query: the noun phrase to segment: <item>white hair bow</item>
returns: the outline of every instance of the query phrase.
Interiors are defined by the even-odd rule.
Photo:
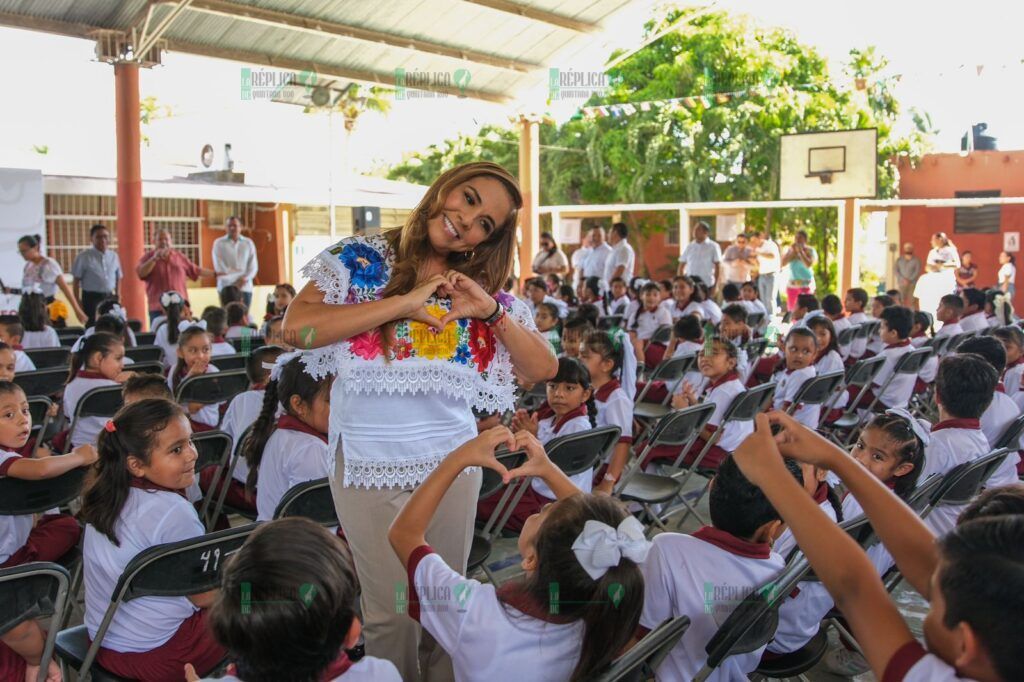
[[[270,370],[269,380],[273,381],[278,381],[282,372],[284,367],[292,360],[302,355],[302,350],[297,350],[280,354],[274,363],[262,362],[263,369]]]
[[[76,353],[80,352],[82,346],[83,346],[86,339],[91,336],[95,333],[95,327],[89,327],[84,331],[83,335],[78,338],[73,345],[71,349],[71,353]]]
[[[198,327],[204,330],[208,329],[206,320],[195,321],[189,320],[181,320],[178,325],[178,329],[179,333],[183,332],[188,329],[194,327]]]
[[[160,299],[160,303],[162,307],[166,308],[173,304],[183,304],[183,297],[177,292],[172,290],[162,293]]]
[[[125,309],[119,304],[113,304],[107,314],[115,316],[123,321],[127,322],[127,313]]]
[[[923,419],[919,419],[912,415],[907,409],[901,407],[891,408],[886,410],[886,414],[899,417],[907,421],[910,428],[917,438],[920,439],[925,447],[929,446],[931,424]]]
[[[652,545],[645,537],[643,525],[633,516],[627,516],[617,528],[593,519],[586,521],[584,528],[571,546],[578,562],[593,580],[599,580],[611,567],[618,566],[623,556],[635,563],[643,563]]]

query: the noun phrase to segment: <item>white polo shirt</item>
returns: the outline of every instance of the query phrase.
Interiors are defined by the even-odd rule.
[[[622,388],[618,380],[613,379],[594,392],[596,408],[597,406],[596,424],[598,428],[609,426],[617,426],[620,430],[620,436],[618,442],[630,444],[633,442],[633,411],[634,403]],[[609,452],[604,462],[610,461],[613,452]]]
[[[635,253],[632,247],[626,239],[621,239],[616,245],[612,247],[612,255],[606,259],[603,275],[604,282],[609,285],[615,271],[620,265],[624,268],[623,272],[620,276],[628,283],[632,278],[634,274],[635,264]]]
[[[609,314],[616,314],[620,315],[625,314],[625,312],[631,303],[631,301],[627,295],[624,295],[619,298],[612,301],[609,306]]]
[[[985,329],[989,326],[984,311],[979,311],[965,316],[961,318],[960,323],[961,328],[965,332],[977,331]]]
[[[69,420],[73,419],[77,405],[84,395],[95,388],[120,385],[115,381],[111,380],[96,372],[79,371],[74,379],[66,385],[63,395],[63,411]],[[96,445],[99,433],[109,419],[104,417],[84,417],[77,420],[69,427],[72,447],[88,444]]]
[[[737,372],[732,372],[721,378],[718,382],[711,383],[704,377],[704,383],[697,392],[700,403],[711,402],[715,404],[715,409],[707,424],[718,429],[721,425],[727,411],[735,398],[747,390],[739,378]],[[749,420],[744,422],[729,422],[723,426],[724,430],[716,445],[726,451],[731,452],[748,436],[754,431],[754,422]]]
[[[908,374],[900,374],[895,376],[885,389],[878,396],[881,403],[888,407],[905,407],[910,399],[916,379],[916,375]],[[879,354],[886,359],[873,380],[873,387],[876,391],[883,386],[890,376],[893,375],[896,364],[901,357],[913,351],[913,347],[908,339],[898,343],[888,345]]]
[[[673,318],[668,310],[659,305],[653,312],[645,309],[638,310],[635,315],[628,319],[626,327],[628,331],[636,331],[638,339],[645,340],[650,339],[658,328],[662,326],[671,326],[673,322]]]
[[[868,340],[866,339],[855,339],[851,344],[848,356],[856,359],[860,359],[866,350]],[[850,314],[845,318],[850,326],[858,326],[870,320],[864,312],[857,312]]]
[[[717,326],[721,321],[722,317],[722,312],[720,307],[715,302],[710,299],[707,299],[701,303],[704,319],[708,320],[713,324]]]
[[[545,445],[556,437],[565,436],[590,431],[593,427],[587,415],[587,408],[585,404],[578,409],[573,411],[561,418],[554,416],[539,421],[537,437],[540,442]],[[583,493],[592,491],[593,471],[584,471],[569,478]],[[531,480],[531,485],[534,491],[548,499],[555,500],[556,496],[541,478],[536,477]]]
[[[257,489],[257,522],[272,520],[279,502],[292,487],[301,483],[326,477],[330,474],[330,459],[327,434],[319,434],[296,418],[286,414],[278,420],[278,426],[267,441],[259,466]]]
[[[709,238],[702,242],[691,241],[684,249],[680,257],[680,263],[685,265],[685,274],[700,277],[702,281],[710,287],[714,286],[715,282],[714,273],[716,264],[720,263],[722,259],[721,249],[718,243]]]
[[[672,357],[676,358],[695,355],[702,350],[704,344],[686,340],[678,341]]]
[[[211,355],[215,357],[217,356],[232,355],[236,354],[237,352],[232,344],[226,341],[215,341],[211,344],[212,350]]]
[[[219,407],[221,403],[213,403],[215,404],[206,405],[201,408],[195,413],[190,415],[191,420],[213,427],[217,427],[220,421],[220,414]],[[177,368],[176,364],[170,371],[167,376],[166,382],[173,395],[176,391],[176,386],[171,382]],[[213,363],[207,365],[205,374],[217,373],[219,370]],[[186,379],[182,378],[178,383],[179,386]]]
[[[990,450],[1013,420],[1020,416],[1020,410],[1011,398],[1005,392],[997,389],[989,406],[982,415],[980,419],[980,426],[990,446]],[[1020,457],[1017,451],[1019,444],[1012,450],[1000,466],[989,479],[986,485],[990,487],[996,487],[1018,483],[1017,467]]]
[[[180,541],[204,535],[205,530],[193,506],[179,493],[161,490],[147,490],[132,487],[114,528],[120,545],[115,545],[91,525],[86,525],[84,536],[83,563],[85,594],[85,622],[90,637],[95,637],[104,614],[111,601],[114,588],[124,569],[137,554],[156,545]],[[113,618],[103,641],[103,647],[118,652],[147,652],[164,644],[176,633],[181,624],[199,609],[185,597],[142,597],[121,604]]]
[[[236,241],[226,235],[215,240],[212,249],[212,254],[214,269],[221,274],[217,278],[216,286],[218,291],[230,285],[234,285],[237,280],[243,277],[247,279],[246,283],[239,288],[244,292],[252,292],[255,277],[258,272],[258,260],[256,247],[252,239],[240,235]]]
[[[4,563],[16,552],[26,544],[34,524],[34,514],[24,515],[0,515],[0,564]],[[8,470],[16,460],[23,458],[17,453],[0,449],[0,478],[6,477]]]
[[[976,419],[949,419],[935,424],[932,428],[929,443],[925,451],[925,463],[918,480],[923,481],[933,474],[944,475],[959,464],[977,459],[990,451],[989,444],[980,427],[980,421]],[[963,506],[941,506],[935,508],[925,520],[925,523],[939,538],[952,529]]]
[[[606,263],[613,251],[612,247],[605,241],[599,247],[593,247],[583,263],[583,272],[584,278],[594,277],[603,278],[605,270]],[[627,285],[629,281],[627,278]]]
[[[928,652],[917,640],[906,644],[895,653],[887,665],[882,678],[882,682],[974,682],[974,680],[960,676],[955,668],[951,666],[934,654]]]
[[[536,682],[562,682],[569,679],[579,660],[584,628],[581,620],[566,622],[551,613],[550,604],[533,604],[515,594],[516,584],[507,585],[499,591],[492,585],[467,578],[451,568],[427,545],[413,551],[408,563],[410,594],[409,612],[451,657],[455,679],[459,682],[513,680]]]
[[[402,682],[402,678],[394,664],[387,660],[369,656],[364,656],[352,665],[340,675],[323,682]],[[222,677],[212,678],[204,678],[199,682],[246,682],[232,675],[227,675]]]
[[[19,347],[13,349],[15,357],[15,373],[34,371],[37,369],[30,357]]]
[[[235,396],[230,403],[223,417],[220,428],[232,438],[233,448],[238,447],[238,442],[247,427],[254,423],[261,412],[265,394],[264,389],[246,391]],[[240,457],[237,462],[232,477],[245,484],[248,475],[249,467],[244,457]],[[282,412],[278,406],[278,413]]]
[[[783,411],[785,403],[792,403],[805,383],[817,377],[817,371],[814,365],[797,370],[784,370],[778,376],[773,402],[774,409]],[[817,428],[820,415],[820,405],[801,405],[794,410],[793,415],[798,422],[813,430]]]
[[[639,625],[651,631],[671,617],[688,616],[691,622],[683,636],[656,671],[656,680],[691,681],[706,663],[706,645],[738,604],[753,591],[777,577],[784,567],[784,560],[765,543],[752,543],[715,528],[705,527],[690,535],[667,532],[657,535],[642,568],[645,581],[645,597]],[[706,679],[717,682],[745,679],[757,666],[764,648],[727,658]]]
[[[686,315],[694,314],[701,318],[705,318],[705,309],[701,303],[694,301],[689,301],[685,306],[681,307],[675,299],[669,299],[659,304],[669,312],[673,321]]]
[[[41,331],[24,331],[22,338],[22,345],[24,349],[45,348],[53,348],[61,346],[58,334],[51,326],[45,326]]]
[[[959,320],[943,324],[935,333],[935,339],[943,336],[960,334],[964,331]]]
[[[1007,365],[1003,378],[1006,394],[1012,398],[1015,398],[1017,393],[1022,389],[1022,376],[1024,376],[1024,355],[1014,363]]]

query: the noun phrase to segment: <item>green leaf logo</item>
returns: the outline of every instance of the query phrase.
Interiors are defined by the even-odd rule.
[[[458,583],[454,588],[454,593],[457,605],[460,610],[463,610],[472,590],[472,584],[469,582]]]
[[[299,593],[300,599],[305,606],[309,607],[317,592],[316,585],[309,583],[305,583],[300,586]]]
[[[311,326],[306,326],[301,329],[300,335],[303,341],[306,350],[311,349],[316,333],[316,328]]]
[[[624,586],[620,583],[613,583],[608,586],[608,594],[614,607],[617,608],[624,596]]]

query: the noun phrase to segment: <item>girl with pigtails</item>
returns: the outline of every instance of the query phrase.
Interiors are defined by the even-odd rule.
[[[422,655],[424,675],[450,677],[450,662],[430,637],[422,639],[419,625],[394,608],[395,583],[406,584],[406,567],[386,548],[386,530],[418,486],[459,446],[477,435],[473,409],[488,413],[512,410],[515,400],[514,370],[528,383],[548,380],[557,371],[557,361],[543,337],[537,333],[528,308],[501,290],[511,271],[522,195],[515,178],[496,163],[476,162],[450,169],[435,180],[403,227],[372,236],[350,236],[322,252],[303,269],[310,281],[288,307],[283,330],[307,349],[302,361],[313,377],[336,376],[331,395],[329,451],[333,459],[333,498],[360,576],[367,654],[390,659],[407,682],[421,679],[418,651]],[[434,548],[455,571],[464,572],[472,538],[481,472],[472,468],[454,482],[429,527]]]

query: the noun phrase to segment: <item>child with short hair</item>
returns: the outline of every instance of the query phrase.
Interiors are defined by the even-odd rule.
[[[758,297],[758,291],[757,286],[752,282],[748,281],[743,283],[740,293],[741,295],[741,302],[750,314],[760,314],[764,315],[764,320],[763,324],[767,323],[768,314],[765,305]]]
[[[522,680],[569,680],[576,682],[594,679],[625,649],[636,628],[644,600],[643,578],[639,568],[649,549],[641,524],[616,500],[608,496],[581,493],[547,457],[540,442],[530,433],[515,434],[500,426],[483,433],[449,454],[413,493],[392,524],[387,538],[401,562],[409,568],[409,612],[452,658],[455,679],[507,679],[511,665]],[[425,535],[446,492],[466,468],[481,466],[496,470],[507,483],[512,477],[532,476],[543,480],[557,499],[527,520],[518,541],[525,581],[506,584],[499,588],[467,579],[456,569],[447,565],[426,542]],[[510,473],[493,457],[496,446],[526,450],[528,462]],[[458,603],[445,608],[421,608],[420,595],[454,594]],[[558,586],[557,613],[552,613],[551,587]],[[615,591],[615,601],[607,596]]]
[[[932,318],[930,314],[924,311],[913,311],[913,322],[910,337],[912,345],[916,348],[923,347],[927,342],[933,333],[932,326]]]
[[[128,405],[141,400],[153,398],[173,400],[173,396],[163,376],[152,373],[137,373],[131,375],[123,384],[122,393],[124,405]]]
[[[640,304],[631,314],[625,325],[630,337],[638,362],[644,362],[645,358],[644,354],[650,340],[656,330],[663,326],[671,326],[673,319],[671,313],[661,305],[660,291],[657,283],[649,282],[641,288],[640,299]]]
[[[132,374],[123,370],[125,349],[122,339],[104,332],[99,332],[87,337],[80,350],[72,355],[69,376],[63,392],[63,406],[64,414],[70,422],[70,443],[72,447],[88,444],[95,444],[97,437],[107,420],[102,417],[81,417],[75,420],[75,411],[79,402],[85,394],[94,389],[106,386],[116,386],[124,383]]]
[[[814,379],[817,375],[814,362],[818,352],[817,338],[813,331],[805,327],[793,327],[785,337],[785,369],[778,376],[773,402],[774,409],[784,411],[789,409],[805,383]],[[821,405],[798,405],[793,414],[797,421],[811,428],[816,428],[819,422]]]
[[[16,372],[34,371],[36,367],[32,361],[24,351],[22,341],[24,330],[19,317],[15,315],[0,315],[0,342],[5,343],[13,349],[16,362]]]
[[[622,386],[618,377],[622,374],[625,350],[621,342],[617,343],[607,332],[596,331],[588,335],[581,348],[580,361],[590,373],[596,416],[595,427],[616,426],[621,430],[619,439],[595,477],[595,491],[610,494],[621,476],[629,460],[630,448],[633,441],[633,400]]]
[[[964,303],[962,298],[955,294],[948,294],[941,297],[935,315],[936,320],[941,323],[941,327],[936,331],[935,336],[937,338],[949,335],[957,335],[964,331],[960,323],[964,308]]]
[[[0,380],[7,381],[13,381],[16,373],[16,364],[17,362],[14,350],[6,343],[0,341]]]
[[[49,314],[45,298],[42,293],[30,292],[23,292],[19,306],[19,317],[23,327],[22,342],[24,348],[51,348],[61,346],[59,337],[55,329],[49,325]]]
[[[225,339],[225,334],[227,327],[227,317],[226,313],[222,308],[214,307],[210,307],[203,311],[202,319],[206,324],[206,329],[208,333],[212,338],[211,343],[211,356],[214,357],[228,355],[232,355],[236,353],[235,347]]]
[[[796,304],[791,315],[791,322],[799,326],[803,326],[809,318],[825,314],[820,309],[820,305],[817,298],[812,294],[806,293],[797,295]]]
[[[226,313],[228,328],[224,335],[226,340],[241,338],[248,334],[252,334],[252,330],[249,326],[248,315],[248,308],[240,301],[232,301],[223,306]]]
[[[586,317],[577,313],[574,313],[568,317],[563,326],[562,345],[562,356],[575,358],[579,357],[580,349],[580,345],[584,339],[590,332],[596,329]]]
[[[851,326],[857,326],[869,321],[865,311],[869,299],[867,293],[863,288],[850,288],[845,294],[844,305],[848,321]],[[866,351],[867,339],[854,339],[847,359],[855,361],[861,359]]]
[[[581,297],[581,303],[593,306],[597,308],[601,317],[609,313],[606,306],[605,296],[602,290],[602,283],[599,277],[588,277],[582,282]],[[636,305],[636,301],[632,301],[623,314],[628,315],[631,307]],[[528,298],[527,302],[529,305],[530,301]]]
[[[994,329],[992,336],[1001,342],[1006,353],[1006,367],[1003,377],[1004,386],[1007,394],[1021,407],[1017,399],[1022,387],[1022,375],[1024,375],[1024,333],[1018,326],[1006,326]]]
[[[882,319],[882,311],[896,304],[890,296],[884,294],[873,297],[871,301],[871,316],[876,320]],[[872,335],[867,344],[865,357],[875,356],[879,354],[887,344],[881,337],[880,328]]]
[[[893,376],[897,362],[906,354],[914,350],[909,339],[914,314],[909,308],[898,306],[888,306],[880,311],[881,324],[879,334],[883,347],[880,354],[886,359],[872,381],[872,387],[863,393],[859,407],[867,407],[878,393],[878,403],[882,408],[906,407],[915,385],[916,375],[900,374]],[[856,397],[856,389],[851,388],[850,393],[851,399]],[[892,375],[892,380],[886,383]],[[884,385],[886,390],[881,390]]]
[[[176,396],[179,385],[185,380],[194,376],[219,372],[218,368],[210,362],[212,355],[212,348],[209,335],[204,327],[192,322],[180,322],[175,364],[167,376],[167,385]],[[220,420],[219,403],[206,405],[196,402],[191,402],[185,405],[193,431],[208,431],[216,428]]]
[[[366,655],[353,662],[346,653],[357,645],[362,628],[356,609],[359,587],[352,563],[342,545],[328,530],[303,517],[289,517],[260,525],[225,567],[217,597],[209,612],[209,630],[225,650],[232,661],[226,677],[215,678],[227,682],[276,682],[280,680],[323,680],[327,682],[402,682],[397,670],[389,661]]]
[[[244,443],[242,452],[248,466],[246,492],[256,491],[257,521],[271,520],[280,501],[291,488],[300,483],[330,476],[330,454],[327,446],[330,409],[330,393],[333,375],[316,379],[306,372],[300,351],[278,356],[265,389],[263,405],[250,434]]]
[[[566,317],[568,313],[568,308],[563,302],[559,301],[548,294],[547,287],[543,278],[539,277],[530,278],[526,283],[526,291],[527,295],[526,302],[534,316],[536,315],[537,307],[540,303],[548,303],[556,307],[557,313],[557,317],[562,318]]]
[[[817,576],[834,597],[878,680],[1016,680],[1024,674],[1021,663],[1019,633],[1024,625],[1024,583],[1015,567],[1024,561],[1024,519],[1015,515],[969,521],[937,541],[916,513],[838,447],[784,416],[772,416],[787,432],[784,438],[773,437],[768,416],[759,416],[755,434],[736,450],[735,458],[746,475],[761,488],[792,529]],[[780,453],[836,472],[859,502],[883,544],[890,549],[906,581],[933,605],[924,623],[925,639],[933,652],[928,652],[914,637],[858,544],[800,493],[781,458]]]
[[[75,468],[91,466],[97,460],[97,452],[92,444],[79,445],[68,454],[34,458],[24,457],[17,453],[24,448],[31,434],[32,420],[26,396],[20,387],[8,381],[0,381],[0,478],[5,478],[35,481],[55,478]],[[45,513],[36,519],[34,514],[0,515],[0,569],[37,561],[54,563],[78,544],[80,529],[74,518],[70,515]]]
[[[985,310],[986,296],[984,290],[971,287],[964,289],[961,293],[961,297],[964,305],[960,325],[965,332],[976,331],[980,331],[988,327],[988,323],[986,319]]]
[[[692,680],[706,663],[705,647],[736,605],[739,597],[768,583],[781,573],[785,565],[784,558],[771,549],[773,542],[783,529],[781,517],[762,492],[743,475],[730,454],[721,462],[708,494],[711,523],[692,534],[664,532],[654,537],[651,550],[642,567],[644,578],[644,605],[640,619],[641,633],[652,630],[670,617],[688,616],[691,622],[680,640],[658,668],[657,678],[667,680]],[[724,659],[709,679],[722,680],[744,679],[756,668],[764,649],[760,648]]]
[[[544,336],[555,355],[561,354],[562,348],[560,330],[560,323],[558,307],[552,303],[546,301],[542,301],[535,306],[534,320],[538,331]]]
[[[628,288],[625,280],[621,277],[615,277],[610,281],[611,297],[611,302],[609,306],[610,314],[624,315],[627,308],[631,302],[628,293]],[[675,284],[673,280],[673,297],[675,293]]]
[[[86,526],[83,553],[85,596],[85,623],[90,639],[95,637],[123,571],[136,555],[154,546],[196,538],[206,533],[194,508],[182,494],[195,480],[194,468],[198,455],[191,441],[192,432],[182,407],[164,399],[146,399],[122,408],[99,433],[97,479],[83,494],[81,517]],[[96,660],[105,670],[124,678],[153,680],[181,679],[185,663],[191,663],[200,674],[208,674],[224,659],[225,651],[207,632],[205,608],[212,602],[215,591],[183,597],[149,597],[123,602],[111,619]]]
[[[737,370],[742,380],[745,384],[754,368],[749,360],[745,345],[751,340],[753,333],[747,323],[748,315],[747,309],[736,303],[731,303],[723,308],[721,321],[719,325],[719,334],[727,339],[737,347],[738,354],[737,361]]]

